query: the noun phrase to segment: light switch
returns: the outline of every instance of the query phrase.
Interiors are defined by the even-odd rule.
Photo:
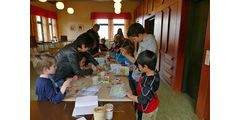
[[[210,50],[206,50],[205,65],[208,65],[209,67],[210,61]]]

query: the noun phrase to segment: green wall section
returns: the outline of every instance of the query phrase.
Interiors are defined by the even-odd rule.
[[[182,91],[187,93],[188,94],[195,100],[197,100],[199,86],[200,80],[201,71],[203,56],[205,39],[207,23],[210,5],[210,0],[199,0],[195,2],[197,0],[191,0],[190,5],[190,9],[188,27],[185,55],[184,66],[183,78],[182,87]]]

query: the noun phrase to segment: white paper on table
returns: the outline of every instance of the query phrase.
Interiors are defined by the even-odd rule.
[[[90,86],[92,87],[88,87],[87,90],[88,91],[94,91],[98,92],[100,90],[101,86]]]
[[[84,91],[86,92],[82,93],[82,95],[93,96],[98,92],[96,91]]]
[[[83,115],[93,114],[95,106],[96,107],[98,107],[98,97],[96,96],[84,96],[82,97],[77,97],[75,102],[75,106],[73,111],[72,116]]]
[[[110,64],[111,70],[110,72],[115,73],[116,73],[118,67],[121,67],[121,64]]]
[[[84,117],[82,117],[77,119],[75,120],[86,120],[86,118]]]

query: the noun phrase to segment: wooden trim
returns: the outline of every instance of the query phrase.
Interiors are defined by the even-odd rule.
[[[169,79],[173,78],[172,77],[172,75],[168,73],[168,72],[164,70],[164,75]]]
[[[165,67],[171,70],[172,68],[173,70],[173,66],[169,65],[168,63],[164,62],[164,67]]]
[[[169,60],[173,60],[174,57],[169,55],[165,53],[165,58],[167,58]]]
[[[184,66],[184,64],[185,48],[187,36],[188,20],[190,5],[190,0],[180,0],[178,3],[178,13],[176,14],[179,14],[177,19],[179,19],[177,25],[177,30],[180,31],[176,33],[177,38],[175,38],[179,40],[174,44],[177,44],[177,48],[175,48],[176,66],[175,67],[175,82],[173,88],[176,91],[181,91],[182,87],[183,72]]]
[[[206,33],[205,43],[204,54],[202,64],[201,76],[200,81],[198,96],[196,108],[196,113],[200,120],[210,120],[210,65],[205,65],[206,50],[210,50],[210,13],[209,11],[208,19],[208,23]]]

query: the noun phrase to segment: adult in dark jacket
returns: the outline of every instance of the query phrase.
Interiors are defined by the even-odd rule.
[[[94,26],[86,32],[92,37],[93,40],[94,38],[96,45],[95,43],[96,47],[95,45],[92,49],[89,50],[90,52],[93,56],[97,54],[99,51],[99,38],[100,38],[98,34],[99,28],[100,30],[100,25],[98,24],[94,24]]]
[[[67,78],[68,77],[72,77],[75,75],[83,75],[92,74],[92,72],[96,72],[99,69],[101,69],[98,62],[95,60],[89,52],[86,52],[91,48],[92,48],[94,44],[94,40],[92,39],[88,33],[84,33],[78,37],[72,44],[65,47],[59,51],[54,55],[56,59],[57,63],[57,69],[53,77],[54,81],[58,81],[58,80]],[[93,63],[95,67],[91,68],[93,69],[88,69],[84,70],[80,69],[79,62],[82,58],[83,56],[87,58],[89,61]]]

